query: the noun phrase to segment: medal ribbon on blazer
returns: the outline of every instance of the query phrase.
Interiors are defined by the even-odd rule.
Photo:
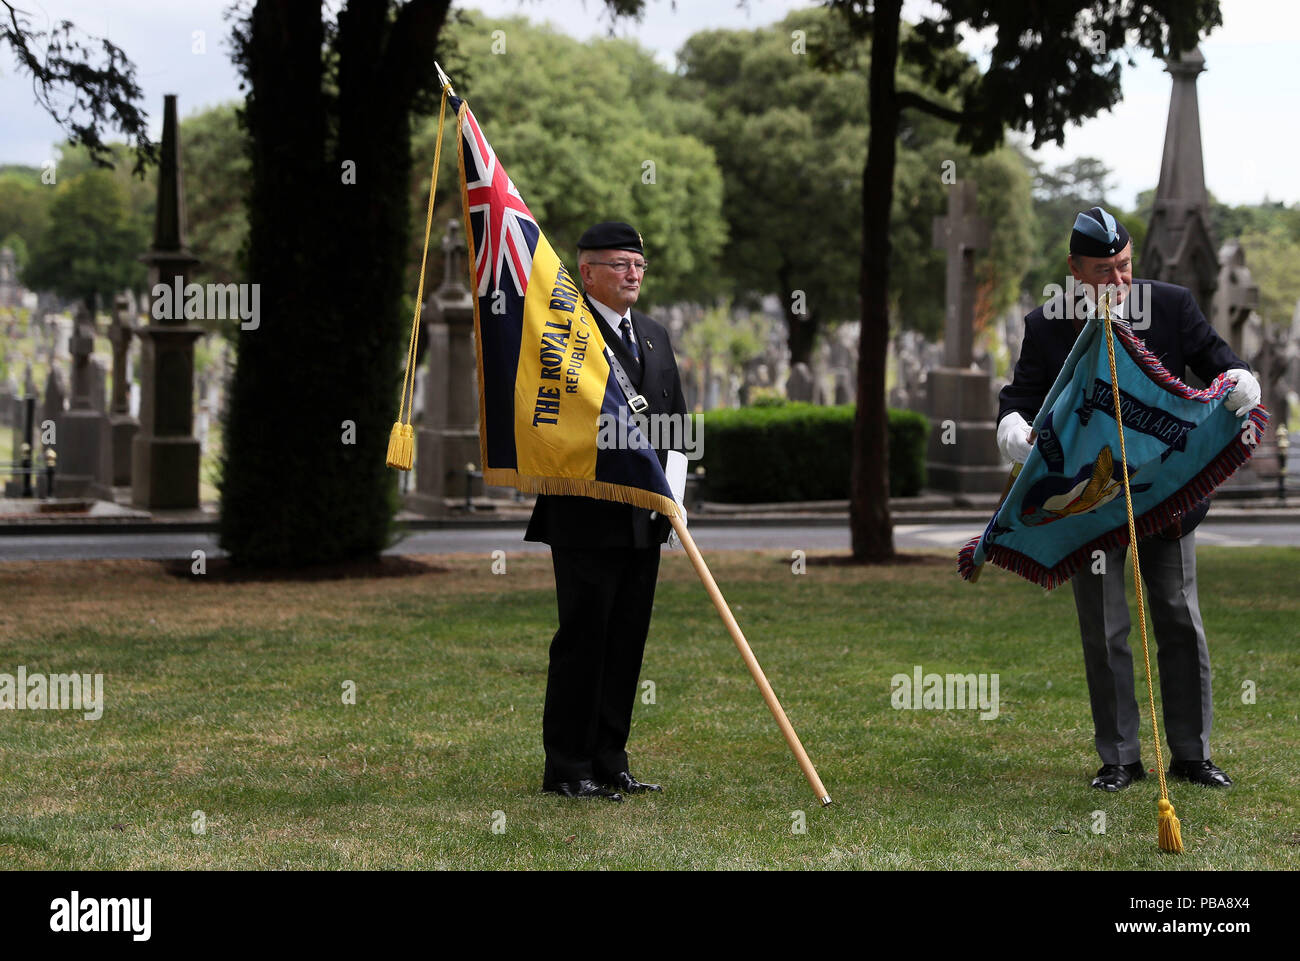
[[[986,560],[1051,590],[1064,583],[1099,550],[1105,551],[1129,543],[1115,402],[1103,323],[1095,317],[1086,323],[1034,422],[1035,444],[1004,500],[980,536],[972,539],[958,554],[958,569],[963,578],[973,581]],[[1121,325],[1114,326],[1116,377],[1137,538],[1168,528],[1179,515],[1199,503],[1250,458],[1268,423],[1268,412],[1260,406],[1241,419],[1222,405],[1234,383],[1221,375],[1203,391],[1189,387],[1164,368],[1139,339]]]
[[[627,403],[606,361],[603,325],[585,304],[578,282],[555,253],[483,133],[467,103],[452,94],[447,99],[456,114],[462,203],[472,275],[478,371],[480,446],[485,482],[533,493],[579,495],[623,502],[675,517],[679,511],[656,452],[629,414]],[[602,413],[628,441],[618,449],[597,448]]]

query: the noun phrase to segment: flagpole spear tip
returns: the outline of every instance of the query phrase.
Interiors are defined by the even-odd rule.
[[[442,89],[446,90],[449,94],[454,95],[454,90],[453,90],[449,79],[439,64],[435,60],[434,65],[440,81],[440,85]]]

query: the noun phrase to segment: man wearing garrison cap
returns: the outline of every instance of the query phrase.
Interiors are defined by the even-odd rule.
[[[578,496],[539,495],[524,539],[551,545],[560,625],[551,644],[543,726],[544,755],[543,790],[566,796],[622,801],[622,795],[661,790],[659,785],[639,782],[630,772],[626,746],[655,593],[661,546],[669,537],[669,520],[651,511],[621,503]],[[592,226],[580,236],[578,264],[587,306],[631,384],[649,404],[643,414],[686,416],[686,406],[668,331],[645,314],[633,310],[647,266],[640,234],[626,223],[606,222]],[[681,450],[658,451],[677,504],[683,503],[687,459]]]
[[[1070,239],[1068,261],[1075,297],[1057,296],[1027,315],[1021,353],[1010,384],[1001,391],[997,438],[1006,459],[1023,463],[1031,450],[1030,427],[1085,322],[1094,314],[1099,297],[1110,293],[1116,323],[1127,324],[1168,371],[1183,380],[1188,369],[1207,383],[1225,371],[1235,384],[1224,405],[1242,418],[1260,401],[1260,388],[1254,376],[1207,322],[1188,289],[1170,284],[1132,278],[1132,248],[1126,228],[1099,206],[1077,215]],[[1193,530],[1208,510],[1208,500],[1184,513],[1170,527],[1138,544],[1157,646],[1165,731],[1171,754],[1170,775],[1208,786],[1227,787],[1233,782],[1209,759],[1212,712],[1210,662],[1198,601]],[[1125,579],[1125,546],[1107,554],[1102,573],[1083,568],[1072,581],[1082,640],[1097,750],[1103,765],[1092,782],[1092,787],[1117,792],[1147,774],[1140,757],[1138,708],[1135,696]]]

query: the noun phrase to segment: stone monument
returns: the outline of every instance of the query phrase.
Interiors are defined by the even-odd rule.
[[[1260,303],[1259,289],[1246,263],[1246,256],[1238,240],[1234,238],[1226,242],[1219,251],[1219,269],[1217,286],[1209,319],[1216,331],[1229,345],[1236,354],[1245,360],[1244,328],[1252,312],[1258,310]]]
[[[947,252],[945,330],[943,366],[930,371],[925,382],[932,425],[927,460],[928,489],[959,494],[997,492],[1003,488],[1007,474],[998,452],[989,374],[973,368],[974,312],[975,299],[974,252],[988,246],[989,221],[977,215],[975,183],[962,179],[949,188],[948,216],[933,219],[933,246]]]
[[[78,306],[69,347],[73,360],[71,404],[57,421],[55,450],[57,457],[54,491],[55,497],[88,498],[111,501],[113,497],[111,487],[111,432],[107,415],[94,407],[92,396],[94,387],[91,363],[95,332],[93,319],[88,308],[83,304]]]
[[[187,326],[178,304],[169,317],[152,317],[149,323],[136,329],[141,342],[143,400],[141,404],[139,430],[132,442],[132,504],[150,509],[199,507],[200,442],[192,435],[194,343],[204,332],[201,328]],[[160,283],[184,286],[198,259],[186,248],[184,200],[177,117],[176,95],[168,94],[165,101],[154,239],[151,249],[139,258],[149,266],[149,289]]]
[[[0,308],[8,308],[20,306],[22,299],[22,289],[18,282],[17,269],[17,262],[15,252],[8,246],[0,248]]]
[[[444,252],[444,282],[429,296],[424,308],[428,358],[424,373],[422,419],[416,432],[415,491],[406,495],[405,503],[410,510],[432,516],[445,516],[449,511],[447,500],[465,498],[467,464],[481,471],[478,431],[477,359],[474,344],[474,307],[470,292],[465,286],[467,250],[460,221],[452,217],[441,245]],[[484,489],[480,478],[471,482],[471,494],[481,494]]]
[[[810,366],[802,361],[794,364],[789,373],[786,384],[785,390],[787,398],[793,402],[812,402],[814,392],[814,379]]]

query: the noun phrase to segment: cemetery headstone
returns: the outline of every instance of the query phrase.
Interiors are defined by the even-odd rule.
[[[802,361],[793,365],[786,383],[786,395],[789,400],[799,402],[809,402],[813,401],[814,383],[812,373],[808,365]]]
[[[949,188],[948,216],[934,218],[933,244],[947,253],[943,366],[929,371],[926,381],[927,401],[931,419],[931,435],[928,449],[927,486],[934,490],[957,494],[996,492],[1002,489],[1007,473],[998,453],[989,373],[972,368],[975,309],[974,254],[988,245],[989,221],[977,214],[975,183],[962,179]]]
[[[73,335],[70,339],[69,349],[73,359],[71,405],[57,421],[57,460],[54,491],[56,497],[76,497],[112,500],[111,432],[107,416],[104,412],[95,409],[92,399],[94,380],[91,363],[95,330],[89,309],[83,304],[78,307]]]

